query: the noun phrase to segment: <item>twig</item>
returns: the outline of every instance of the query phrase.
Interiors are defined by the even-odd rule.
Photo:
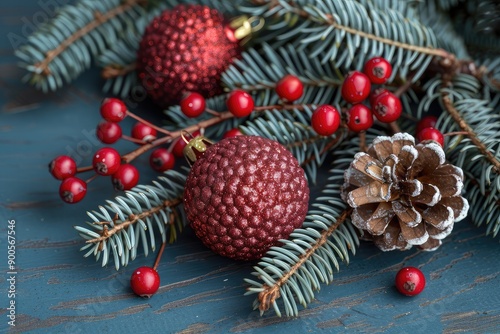
[[[106,66],[102,69],[101,73],[101,77],[104,79],[110,79],[126,75],[136,70],[136,64],[135,62],[123,66],[115,64]]]
[[[367,151],[366,140],[366,132],[363,131],[359,133],[359,138],[360,142],[359,147],[360,145],[360,150],[361,152],[365,152]]]
[[[481,153],[488,161],[493,167],[492,169],[494,173],[500,174],[500,161],[496,159],[494,155],[478,137],[471,127],[468,124],[460,115],[458,111],[453,105],[452,101],[447,93],[443,93],[442,99],[445,109],[450,115],[462,130],[462,131],[466,132],[471,141],[478,149]]]
[[[331,225],[328,229],[321,232],[321,236],[316,241],[299,259],[290,269],[285,275],[275,282],[273,286],[263,285],[264,290],[260,292],[258,296],[259,304],[259,309],[262,313],[270,308],[270,307],[280,295],[280,289],[292,276],[296,272],[309,260],[321,246],[327,242],[329,236],[337,230],[341,224],[343,224],[352,211],[350,208],[343,211],[341,215],[337,219],[335,223]]]

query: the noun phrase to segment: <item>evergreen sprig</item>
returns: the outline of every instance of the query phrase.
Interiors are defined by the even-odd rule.
[[[354,155],[359,151],[360,142],[358,137],[351,140],[342,142],[335,151],[330,173],[324,188],[319,196],[315,198],[302,227],[294,231],[287,240],[281,240],[283,245],[272,247],[254,268],[253,276],[258,277],[258,282],[254,279],[244,279],[249,285],[246,294],[258,294],[253,304],[255,309],[259,309],[261,314],[272,307],[278,316],[282,315],[282,306],[286,316],[298,316],[299,305],[306,307],[314,299],[315,291],[320,290],[322,284],[332,283],[334,272],[339,270],[339,262],[349,263],[349,251],[354,255],[359,244],[358,231],[349,221],[350,210],[340,198],[340,193],[345,171],[351,162]],[[278,298],[282,298],[282,303],[278,303]]]
[[[375,6],[373,2],[368,2],[364,5],[358,2],[347,0],[332,1],[306,0],[293,1],[289,0],[249,0],[253,5],[242,8],[253,15],[260,15],[274,19],[281,18],[275,24],[266,26],[270,32],[265,36],[276,41],[270,45],[274,47],[290,41],[301,51],[307,51],[311,58],[323,53],[322,62],[335,62],[335,66],[344,70],[361,69],[366,61],[373,56],[382,56],[392,63],[395,69],[390,80],[394,79],[397,75],[405,79],[412,72],[411,79],[414,82],[418,80],[434,57],[446,56],[445,52],[437,48],[437,41],[433,31],[421,23],[417,17],[406,17],[396,10],[389,8],[382,9]],[[397,2],[393,2],[399,6],[404,6]],[[415,13],[409,10],[405,13]]]
[[[134,29],[136,22],[146,15],[146,9],[141,5],[145,0],[127,0],[85,1],[81,0],[74,5],[66,5],[59,10],[57,16],[42,27],[32,35],[28,37],[27,43],[16,50],[15,54],[21,61],[19,65],[29,72],[23,78],[40,90],[47,91],[53,91],[72,81],[84,71],[90,67],[94,58],[105,50],[111,47],[115,41],[121,39],[129,29]]]
[[[86,212],[92,221],[87,223],[88,227],[74,226],[80,236],[86,240],[86,245],[82,247],[80,251],[86,251],[85,257],[93,255],[97,261],[102,257],[102,266],[106,266],[112,257],[117,270],[136,258],[139,245],[142,245],[145,256],[147,256],[150,248],[154,251],[156,247],[156,239],[157,235],[161,236],[162,242],[172,242],[176,240],[178,234],[186,223],[184,212],[181,208],[185,179],[185,175],[175,171],[168,171],[151,185],[140,185],[127,192],[124,196],[119,196],[112,200],[108,200],[106,205],[99,207],[99,211]]]

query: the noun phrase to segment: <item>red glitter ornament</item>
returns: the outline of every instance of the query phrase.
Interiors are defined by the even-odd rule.
[[[302,225],[308,208],[309,190],[304,171],[300,166],[294,156],[281,143],[257,136],[234,136],[207,147],[205,152],[194,162],[186,181],[184,195],[184,207],[189,221],[196,234],[204,244],[217,254],[239,260],[251,260],[261,258],[270,247],[278,244],[280,239],[287,239],[292,231]],[[200,147],[192,140],[185,149]]]
[[[182,98],[184,92],[190,91],[199,93],[206,98],[222,93],[222,88],[220,84],[221,74],[231,63],[233,58],[240,56],[241,50],[236,40],[228,35],[228,25],[221,13],[214,9],[200,5],[179,5],[170,10],[166,10],[159,16],[154,19],[146,29],[140,44],[137,60],[137,71],[139,79],[151,98],[162,107],[177,102]]]

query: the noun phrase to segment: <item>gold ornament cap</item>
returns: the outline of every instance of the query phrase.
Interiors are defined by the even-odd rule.
[[[202,156],[209,146],[213,145],[214,143],[203,136],[199,135],[195,137],[190,133],[184,130],[181,134],[181,138],[186,144],[185,149],[184,147],[183,153],[189,165],[192,166],[195,162],[197,160]]]

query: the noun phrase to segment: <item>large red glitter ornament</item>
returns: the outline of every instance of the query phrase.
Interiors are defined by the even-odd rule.
[[[261,258],[270,247],[278,244],[280,239],[287,239],[292,231],[302,225],[308,208],[309,190],[304,171],[300,166],[294,156],[281,143],[257,136],[237,136],[224,139],[217,143],[207,147],[205,152],[195,161],[187,178],[184,194],[184,207],[189,221],[196,234],[204,244],[217,254],[239,260],[251,260]],[[203,145],[194,145],[196,156],[203,149]],[[189,151],[190,147],[195,137],[185,149]]]
[[[151,98],[162,107],[179,102],[184,92],[192,91],[200,93],[205,97],[210,97],[223,92],[220,83],[221,74],[231,63],[233,58],[241,55],[241,50],[228,25],[221,13],[214,9],[199,5],[178,5],[172,9],[166,10],[159,16],[154,19],[146,29],[141,41],[137,58],[137,71],[139,79]]]

